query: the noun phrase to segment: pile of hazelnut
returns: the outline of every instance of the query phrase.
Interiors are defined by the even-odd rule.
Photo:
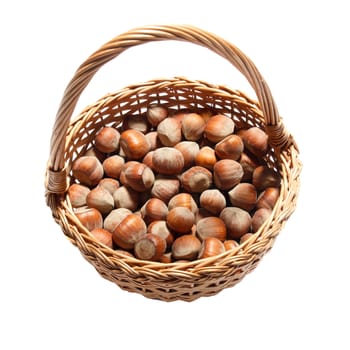
[[[253,126],[238,130],[233,120],[225,115],[206,111],[179,111],[173,112],[161,105],[150,105],[146,113],[138,115],[126,115],[118,127],[105,126],[100,129],[94,139],[92,148],[72,163],[72,182],[68,190],[68,199],[82,225],[88,229],[97,241],[126,255],[144,260],[164,262],[189,261],[214,256],[237,247],[255,233],[270,215],[279,195],[280,175],[268,166],[264,159],[268,151],[268,137],[262,129]]]

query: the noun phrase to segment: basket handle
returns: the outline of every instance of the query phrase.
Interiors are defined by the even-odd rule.
[[[251,60],[236,47],[225,40],[213,34],[188,25],[165,25],[163,26],[147,26],[131,30],[112,39],[94,53],[79,67],[65,91],[57,113],[52,135],[49,162],[47,170],[46,186],[48,193],[63,193],[66,189],[66,172],[64,166],[64,152],[67,132],[72,114],[81,94],[94,75],[104,64],[113,59],[129,48],[149,42],[170,40],[185,41],[206,47],[224,58],[240,71],[254,89],[265,119],[265,126],[272,145],[278,152],[289,147],[294,141],[285,129],[280,119],[276,105],[267,84]]]

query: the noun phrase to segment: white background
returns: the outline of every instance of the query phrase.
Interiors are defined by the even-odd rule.
[[[53,1],[3,1],[0,6],[1,51],[0,82],[1,221],[0,265],[1,273],[0,302],[0,349],[111,349],[115,348],[170,349],[350,349],[349,226],[349,128],[349,34],[350,30],[347,1],[181,1]],[[100,277],[93,268],[67,240],[52,218],[44,198],[44,175],[49,154],[49,141],[56,112],[64,89],[77,67],[96,49],[114,36],[134,27],[150,24],[172,24],[191,24],[213,32],[234,43],[252,59],[268,82],[287,127],[299,143],[303,164],[302,185],[297,209],[278,238],[276,244],[254,272],[233,288],[225,290],[216,296],[189,303],[181,302],[167,303],[149,300],[137,294],[127,293]],[[230,65],[204,49],[177,43],[161,43],[128,51],[99,72],[83,95],[76,111],[107,93],[129,84],[162,76],[182,75],[215,83],[222,83],[249,93],[249,87]]]

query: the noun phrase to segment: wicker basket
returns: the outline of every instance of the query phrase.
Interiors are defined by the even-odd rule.
[[[225,288],[234,286],[249,272],[253,270],[267,251],[273,246],[274,241],[295,208],[299,187],[299,179],[301,164],[298,158],[299,151],[293,139],[284,127],[269,89],[266,83],[252,62],[236,47],[219,37],[194,27],[193,26],[149,26],[132,30],[114,38],[89,57],[79,68],[66,89],[58,111],[52,134],[50,155],[46,176],[46,198],[54,218],[70,241],[79,248],[82,255],[94,266],[101,276],[115,283],[124,290],[140,293],[146,297],[169,301],[180,300],[191,301],[203,296],[212,296]],[[121,254],[97,242],[77,219],[65,194],[71,179],[71,163],[92,145],[94,136],[102,126],[120,124],[125,114],[137,114],[145,112],[148,105],[155,101],[175,110],[184,108],[195,109],[211,109],[231,117],[238,126],[254,125],[264,129],[269,135],[270,150],[266,159],[269,165],[278,170],[282,178],[280,195],[271,216],[258,232],[238,248],[214,257],[188,262],[163,263],[142,261]],[[167,80],[156,80],[129,86],[115,93],[105,96],[95,103],[87,107],[78,117],[71,121],[71,117],[80,95],[98,69],[127,49],[131,47],[149,42],[171,40],[185,41],[203,46],[222,56],[241,72],[255,90],[259,102],[253,101],[242,93],[229,88],[183,78],[174,78]]]

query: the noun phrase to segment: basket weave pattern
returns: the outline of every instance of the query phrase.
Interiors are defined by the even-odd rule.
[[[185,26],[159,26],[136,29],[115,38],[104,46],[84,62],[68,85],[58,112],[53,130],[50,157],[47,170],[46,187],[46,197],[54,218],[61,227],[64,233],[101,275],[127,291],[140,293],[147,297],[166,301],[181,300],[191,301],[203,296],[210,296],[236,284],[248,273],[254,269],[265,254],[273,245],[276,238],[295,208],[298,194],[301,165],[298,158],[299,152],[294,140],[285,129],[267,85],[251,61],[233,45],[211,34],[196,28]],[[144,113],[150,103],[157,102],[172,110],[188,109],[192,110],[209,109],[232,118],[238,127],[256,126],[266,131],[269,136],[270,150],[266,159],[268,164],[282,175],[280,194],[271,216],[255,235],[237,248],[217,256],[186,263],[163,263],[143,261],[128,257],[106,247],[96,241],[77,219],[71,206],[66,191],[72,179],[71,166],[75,159],[83,154],[91,147],[95,134],[104,126],[118,126],[126,115]],[[255,90],[259,102],[252,100],[240,92],[226,87],[182,78],[174,78],[166,80],[156,80],[129,86],[115,93],[107,95],[81,112],[79,116],[72,121],[71,116],[80,94],[99,68],[129,47],[152,41],[160,40],[181,40],[204,46],[226,58],[239,70],[244,74]]]

